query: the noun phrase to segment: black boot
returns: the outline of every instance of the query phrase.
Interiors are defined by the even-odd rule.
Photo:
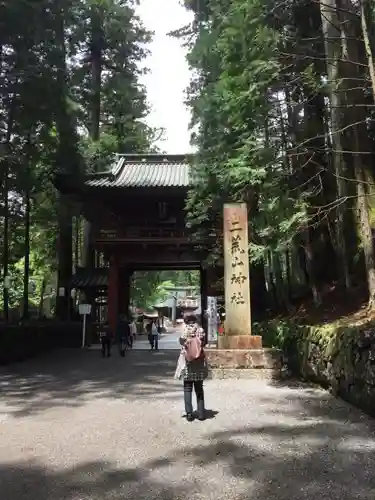
[[[198,420],[203,421],[205,420],[205,408],[204,399],[199,399],[198,401],[197,399],[197,404]]]
[[[201,421],[205,420],[205,409],[204,396],[203,381],[195,381],[194,384],[197,401],[197,407],[198,419]]]
[[[184,400],[186,416],[186,420],[190,422],[194,420],[193,412],[192,399],[192,384],[189,384],[191,383],[185,381],[184,384]]]

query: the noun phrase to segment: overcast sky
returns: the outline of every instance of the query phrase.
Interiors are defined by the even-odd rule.
[[[152,54],[144,64],[150,69],[149,74],[145,76],[143,82],[147,87],[148,99],[153,109],[148,120],[149,125],[165,128],[165,140],[157,144],[166,153],[184,153],[192,151],[188,127],[190,119],[190,114],[184,103],[184,93],[190,79],[190,74],[185,58],[186,53],[179,41],[167,36],[169,32],[187,24],[193,16],[180,5],[180,0],[142,0],[138,12],[148,30],[155,32],[154,39],[150,47]]]

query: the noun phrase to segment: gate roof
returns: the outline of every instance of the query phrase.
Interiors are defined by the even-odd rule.
[[[133,154],[128,155],[117,155],[116,159],[111,169],[106,172],[94,173],[87,176],[85,184],[90,187],[104,188],[144,188],[159,187],[188,188],[191,180],[190,171],[191,155]]]

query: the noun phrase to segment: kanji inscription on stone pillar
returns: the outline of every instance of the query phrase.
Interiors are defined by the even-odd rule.
[[[224,204],[223,217],[224,215],[224,276],[225,298],[225,308],[226,312],[225,321],[225,336],[251,335],[250,289],[249,274],[248,241],[248,228],[247,203],[231,203],[229,204]]]

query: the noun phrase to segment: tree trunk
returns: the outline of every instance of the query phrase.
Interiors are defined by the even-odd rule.
[[[44,301],[44,297],[47,284],[47,280],[46,279],[44,275],[41,287],[40,298],[38,311],[38,315],[39,319],[41,319],[43,315]]]
[[[373,238],[369,215],[368,195],[366,185],[366,179],[361,165],[358,165],[355,169],[355,175],[357,182],[357,201],[359,220],[361,241],[365,260],[369,298],[369,307],[373,309],[375,308],[375,271],[374,248]]]
[[[280,255],[274,251],[271,253],[272,257],[272,265],[274,270],[275,278],[275,284],[277,297],[277,301],[279,305],[282,310],[289,310],[289,304],[285,290],[285,286],[283,276],[281,263],[280,259]]]
[[[369,306],[375,309],[375,270],[374,245],[370,220],[370,209],[368,199],[368,177],[365,172],[369,168],[361,151],[367,151],[371,148],[367,141],[366,123],[367,119],[364,95],[357,85],[358,78],[366,76],[360,66],[365,56],[361,57],[364,48],[367,56],[371,78],[373,81],[373,65],[371,49],[369,42],[363,1],[361,5],[361,25],[364,38],[363,43],[356,35],[360,30],[359,23],[354,21],[356,12],[353,8],[353,4],[347,0],[343,0],[344,18],[341,29],[341,41],[345,58],[344,70],[347,84],[346,99],[348,107],[347,114],[352,125],[351,132],[355,150],[352,155],[353,161],[354,174],[356,182],[359,234],[362,242],[366,271],[369,296]],[[360,63],[353,66],[353,61]]]
[[[80,244],[80,220],[79,216],[75,216],[74,219],[74,263],[73,261],[74,272],[77,272],[77,268],[79,267]]]
[[[371,80],[372,86],[373,97],[375,102],[375,69],[373,55],[369,35],[367,23],[367,17],[366,12],[368,5],[368,0],[360,0],[360,4],[361,24],[363,36],[367,59],[369,72]]]
[[[3,183],[4,211],[4,225],[3,248],[3,279],[8,278],[9,251],[9,183],[8,185],[9,177],[9,155],[5,158],[4,179]],[[9,319],[9,294],[8,287],[4,286],[3,287],[4,318],[7,322]],[[7,144],[9,144],[9,139],[7,139]]]
[[[289,304],[292,296],[293,284],[292,274],[291,257],[291,255],[292,251],[293,253],[293,248],[289,249],[286,249],[285,254],[286,269],[287,289],[287,295]]]
[[[29,288],[30,266],[30,226],[31,204],[31,200],[30,196],[31,192],[31,164],[32,159],[31,150],[32,146],[31,137],[29,134],[27,145],[26,164],[26,178],[25,201],[25,239],[24,244],[25,248],[24,259],[24,269],[23,292],[23,319],[26,320],[29,318]]]
[[[267,298],[266,279],[264,265],[264,261],[262,260],[257,262],[250,265],[250,276],[251,298],[251,309],[253,319],[261,318],[264,314],[267,309]]]
[[[271,251],[267,249],[266,259],[267,279],[266,281],[268,285],[268,294],[271,296],[274,307],[277,307],[277,296],[275,283],[273,270],[272,261]]]
[[[340,21],[338,17],[338,12],[336,0],[320,0],[320,6],[327,65],[327,72],[329,87],[331,128],[330,129],[333,152],[332,157],[337,186],[337,194],[338,198],[336,211],[337,215],[336,234],[337,250],[339,257],[339,266],[338,275],[342,278],[346,288],[350,288],[351,284],[351,280],[349,272],[349,262],[344,230],[344,203],[346,195],[345,166],[344,168],[343,149],[340,128],[340,96],[339,92],[340,78],[340,61],[342,57],[342,52],[340,36]]]
[[[94,142],[98,141],[100,137],[101,98],[102,59],[103,41],[102,16],[102,12],[99,5],[92,5],[91,10],[91,44],[90,48],[91,56],[91,76],[92,80],[91,85],[92,96],[91,121],[91,137]]]
[[[317,284],[316,275],[314,265],[314,254],[311,239],[310,229],[308,225],[309,217],[309,213],[306,212],[307,225],[303,231],[303,243],[302,248],[305,253],[304,258],[306,265],[304,269],[307,282],[311,289],[315,304],[319,304],[321,300]],[[292,149],[296,147],[297,142],[297,133],[296,108],[292,109],[291,100],[287,86],[286,85],[285,89],[288,118],[291,129],[290,137],[291,136]],[[283,120],[281,115],[282,131],[282,140],[284,144],[286,159],[288,164],[287,171],[293,173],[298,177],[299,165],[295,154],[289,155],[288,140],[285,133],[285,128],[283,124]],[[300,241],[298,245],[302,245]]]
[[[92,141],[97,142],[100,138],[101,97],[102,63],[103,38],[102,17],[102,12],[100,6],[94,4],[91,8],[91,39],[90,48],[91,70],[91,121],[90,134]],[[92,230],[90,221],[85,220],[84,225],[84,266],[89,268],[95,265],[94,258],[95,260],[94,252],[92,247],[91,234]]]
[[[321,298],[317,284],[317,280],[314,265],[314,258],[311,237],[310,233],[309,228],[306,228],[303,235],[304,241],[304,246],[306,262],[306,267],[308,278],[309,284],[312,292],[314,303],[317,306],[321,304]]]
[[[8,278],[9,266],[9,166],[12,153],[10,144],[13,130],[15,105],[15,99],[13,98],[11,102],[9,111],[5,141],[5,150],[6,154],[4,164],[3,184],[4,210],[4,216],[3,257],[3,279]],[[9,292],[8,287],[3,286],[4,320],[9,321]]]
[[[67,76],[65,42],[64,13],[64,4],[60,1],[55,1],[54,6],[56,10],[56,36],[57,84],[57,88],[59,104],[56,123],[59,140],[56,163],[58,170],[78,174],[80,173],[80,161],[77,137],[74,123],[69,110],[67,100],[68,95],[67,86]],[[70,202],[66,196],[59,194],[58,225],[59,229],[58,244],[58,289],[65,288],[64,296],[58,295],[56,303],[56,315],[62,320],[66,319],[68,315],[70,296],[67,292],[68,285],[72,274],[72,216]]]

